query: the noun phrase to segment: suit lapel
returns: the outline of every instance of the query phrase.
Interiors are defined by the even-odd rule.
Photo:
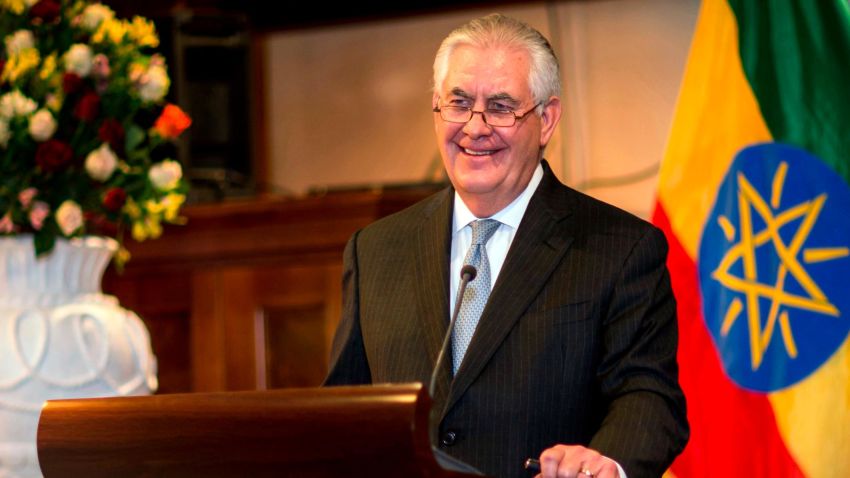
[[[415,293],[416,319],[421,321],[429,359],[428,370],[433,369],[449,322],[448,302],[449,290],[449,263],[451,240],[451,229],[453,205],[453,189],[449,188],[438,194],[431,206],[424,211],[423,220],[419,228],[419,233],[415,239],[412,262],[415,266]],[[445,400],[451,380],[451,359],[449,355],[445,360],[444,365],[438,372],[434,402],[439,404]]]
[[[565,219],[570,213],[568,188],[562,186],[544,161],[544,177],[529,204],[515,236],[503,266],[467,351],[463,362],[451,385],[443,416],[452,407],[481,372],[530,304],[537,296],[562,258],[572,241],[568,223]]]

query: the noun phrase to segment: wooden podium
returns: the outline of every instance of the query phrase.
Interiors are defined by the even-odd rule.
[[[40,417],[37,441],[39,461],[44,477],[130,477],[145,476],[168,477],[236,477],[253,476],[300,477],[461,477],[473,475],[447,469],[438,464],[429,442],[428,425],[430,398],[421,383],[392,385],[289,389],[265,391],[202,393],[90,399],[54,400],[46,402]]]

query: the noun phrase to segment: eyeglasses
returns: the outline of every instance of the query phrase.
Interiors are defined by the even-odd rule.
[[[441,118],[445,121],[455,123],[466,123],[471,120],[474,114],[481,114],[486,125],[497,127],[510,127],[515,125],[517,121],[527,116],[538,107],[542,105],[542,101],[524,113],[518,114],[513,111],[508,111],[488,109],[481,111],[474,111],[471,107],[453,106],[437,106],[431,111],[439,113]]]

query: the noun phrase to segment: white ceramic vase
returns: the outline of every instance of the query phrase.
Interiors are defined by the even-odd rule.
[[[157,390],[156,361],[151,349],[148,331],[136,314],[120,307],[117,298],[101,293],[101,277],[117,247],[115,240],[99,237],[57,241],[54,250],[45,257],[36,259],[32,236],[0,237],[0,477],[41,477],[37,461],[36,434],[38,419],[44,401],[49,399],[136,395],[145,395]]]

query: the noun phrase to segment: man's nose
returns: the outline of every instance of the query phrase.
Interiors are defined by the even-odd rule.
[[[482,136],[486,136],[492,133],[492,128],[486,123],[483,111],[472,111],[472,117],[465,125],[463,129],[464,133],[472,138],[476,138]]]

